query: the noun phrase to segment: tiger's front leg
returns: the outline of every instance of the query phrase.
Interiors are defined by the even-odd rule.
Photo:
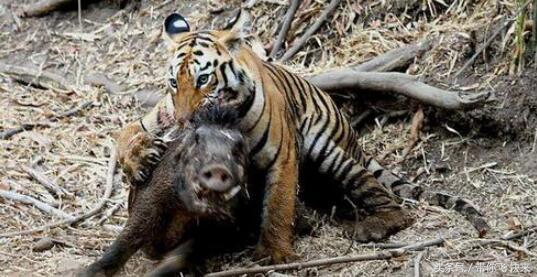
[[[293,249],[294,225],[295,216],[296,192],[298,180],[298,157],[294,142],[289,142],[280,146],[275,162],[267,171],[265,186],[265,192],[262,223],[259,241],[256,251],[256,254],[261,257],[270,257],[274,263],[281,263],[295,258],[296,255]]]

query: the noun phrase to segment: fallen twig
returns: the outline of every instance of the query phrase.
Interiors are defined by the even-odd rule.
[[[443,243],[445,239],[441,238],[436,239],[424,241],[420,243],[371,243],[359,245],[362,246],[360,247],[379,249],[390,249],[403,248],[407,248],[410,250],[422,250],[423,248],[435,245],[438,245]]]
[[[385,260],[404,255],[410,250],[420,249],[431,246],[443,244],[444,240],[442,237],[434,240],[423,241],[408,245],[404,247],[395,249],[382,251],[372,254],[343,256],[339,257],[321,259],[304,262],[297,262],[285,264],[281,264],[248,268],[241,268],[218,272],[208,274],[204,277],[216,277],[235,276],[245,274],[264,273],[264,272],[284,270],[299,269],[336,264],[372,260]]]
[[[410,244],[408,243],[369,243],[367,244],[363,244],[359,246],[366,248],[381,249],[392,249],[405,247],[406,246]]]
[[[116,212],[121,208],[122,204],[120,201],[119,203],[117,203],[113,206],[101,217],[97,223],[97,225],[103,225],[104,222],[109,218]]]
[[[293,46],[287,50],[280,60],[281,62],[285,62],[294,56],[304,45],[309,39],[322,25],[331,13],[335,11],[341,0],[332,0],[326,8],[321,14],[315,23],[307,29],[302,37],[298,39],[297,43],[293,43]]]
[[[23,124],[19,127],[17,127],[5,130],[1,132],[0,133],[0,139],[8,139],[13,136],[24,131],[28,131],[31,130],[36,127],[41,126],[47,126],[50,124],[38,123],[27,123]]]
[[[89,100],[87,101],[86,101],[81,104],[80,105],[61,113],[55,116],[55,118],[63,118],[72,116],[76,114],[82,110],[87,108],[93,104],[93,101]]]
[[[8,139],[13,136],[24,131],[28,131],[33,129],[39,126],[50,126],[50,123],[25,123],[18,127],[8,129],[4,131],[0,132],[0,139]],[[90,107],[93,103],[93,101],[89,100],[84,102],[80,105],[59,114],[51,116],[51,120],[59,119],[67,117],[72,116],[84,109]]]
[[[480,170],[489,168],[494,167],[499,163],[496,162],[491,162],[487,163],[477,167],[468,168],[464,168],[466,169],[458,174],[467,174],[475,171],[479,171]]]
[[[358,116],[351,120],[351,126],[356,129],[360,126],[363,121],[372,114],[372,109],[367,109]]]
[[[64,91],[75,91],[74,87],[63,77],[54,73],[43,71],[33,67],[27,67],[16,65],[0,64],[0,73],[8,74],[14,79],[27,84],[35,84],[41,87],[54,90]]]
[[[537,232],[537,226],[534,226],[516,233],[507,234],[503,236],[502,235],[502,239],[507,240],[511,240],[526,236],[527,235],[531,233]]]
[[[480,92],[467,95],[462,92],[456,92],[443,90],[418,81],[413,76],[401,73],[392,72],[388,73],[364,72],[359,72],[349,69],[341,69],[315,75],[309,78],[309,81],[318,87],[329,92],[333,90],[350,89],[361,92],[371,91],[386,92],[392,92],[404,95],[430,105],[447,109],[463,109],[472,107],[483,103],[489,96],[490,92]]]
[[[43,231],[52,228],[67,225],[72,225],[91,217],[95,215],[101,211],[109,200],[113,190],[114,178],[115,171],[117,162],[117,153],[116,148],[113,144],[110,149],[111,155],[109,159],[106,180],[106,186],[105,191],[102,197],[100,202],[93,208],[89,211],[80,215],[74,217],[70,219],[46,225],[36,228],[28,230],[0,234],[0,238],[3,237],[8,237],[31,234]]]
[[[24,195],[11,191],[0,190],[0,196],[4,198],[9,200],[21,202],[26,204],[30,204],[42,211],[49,214],[68,220],[72,220],[73,218],[72,216],[60,210],[53,207],[34,198],[26,195]]]
[[[55,184],[45,176],[41,173],[29,167],[22,165],[21,168],[22,170],[42,185],[50,192],[54,195],[59,196],[68,195],[72,196],[73,194],[67,191],[63,188]]]
[[[291,3],[286,13],[282,26],[275,42],[272,48],[271,52],[269,56],[271,57],[275,57],[275,56],[278,52],[280,50],[281,46],[285,39],[288,31],[290,27],[293,20],[294,16],[301,1],[302,0],[291,0]]]
[[[516,252],[520,252],[532,257],[537,257],[537,253],[534,253],[525,248],[518,245],[510,241],[497,239],[477,239],[472,242],[476,242],[478,246],[491,245],[498,245],[506,248]]]

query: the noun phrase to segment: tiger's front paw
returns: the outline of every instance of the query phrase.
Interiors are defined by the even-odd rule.
[[[291,246],[283,247],[265,246],[261,244],[258,244],[255,251],[254,256],[258,259],[269,258],[271,263],[283,263],[295,261],[300,257],[292,250]]]
[[[123,147],[123,151],[119,153],[119,157],[123,170],[126,175],[128,180],[132,185],[137,186],[145,183],[156,165],[161,159],[167,147],[166,143],[162,139],[154,138],[144,133],[139,133],[125,146]],[[119,148],[121,151],[121,144]]]

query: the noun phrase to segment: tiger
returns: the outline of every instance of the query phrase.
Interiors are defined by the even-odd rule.
[[[125,127],[119,138],[120,161],[130,179],[135,183],[145,179],[158,159],[163,143],[157,136],[171,126],[184,124],[195,110],[207,105],[218,105],[236,108],[240,118],[239,128],[244,134],[250,147],[249,155],[254,168],[263,174],[263,204],[262,219],[256,252],[260,256],[270,257],[273,262],[278,263],[297,257],[292,246],[295,209],[300,173],[308,168],[331,179],[342,188],[352,203],[365,211],[366,216],[354,225],[353,237],[360,242],[381,240],[411,225],[414,220],[408,210],[401,205],[402,199],[426,200],[433,204],[455,209],[479,225],[482,230],[487,230],[488,226],[478,209],[468,200],[438,192],[430,192],[397,176],[384,168],[372,157],[365,153],[358,141],[358,134],[351,126],[349,121],[328,94],[282,66],[259,57],[248,41],[251,26],[246,19],[239,19],[229,29],[192,31],[186,19],[178,13],[173,13],[166,18],[163,24],[163,36],[170,45],[173,52],[167,72],[170,91],[147,115]]]

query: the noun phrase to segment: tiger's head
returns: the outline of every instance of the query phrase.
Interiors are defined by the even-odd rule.
[[[174,103],[176,119],[180,125],[187,121],[198,108],[205,105],[218,105],[236,108],[240,111],[246,109],[253,100],[255,76],[247,69],[247,60],[244,53],[249,51],[249,46],[245,43],[249,29],[248,16],[240,12],[231,28],[223,30],[197,31],[192,31],[184,17],[174,12],[164,20],[164,37],[168,42],[173,52],[173,56],[170,60],[168,71],[168,83],[172,91],[172,96]]]

